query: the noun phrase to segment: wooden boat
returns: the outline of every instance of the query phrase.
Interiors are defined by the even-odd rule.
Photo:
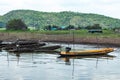
[[[89,50],[77,51],[70,51],[68,52],[64,51],[60,52],[60,55],[63,56],[83,56],[87,55],[85,56],[90,55],[104,55],[109,53],[115,50],[112,48],[104,48],[102,49],[93,50]]]
[[[17,48],[10,50],[7,51],[12,52],[46,52],[44,51],[50,52],[60,48],[62,46],[58,45],[55,45],[51,46],[46,46],[42,47],[38,48],[40,47],[36,48],[37,47],[29,48]]]
[[[34,49],[32,48],[21,48],[15,49],[17,48],[9,50],[7,51],[10,52],[20,52],[18,53],[23,52],[34,52]]]
[[[61,46],[59,45],[53,45],[49,46],[44,46],[39,48],[39,50],[55,50],[61,48]]]
[[[47,45],[44,43],[41,43],[37,44],[31,44],[27,45],[29,44],[25,45],[18,45],[18,48],[16,44],[11,44],[2,46],[2,49],[5,50],[12,50],[17,48],[21,49],[19,48],[24,49],[24,48],[28,49],[32,49],[30,48],[39,49],[37,48]]]
[[[39,41],[37,40],[18,40],[17,39],[16,44],[20,45],[24,45],[35,44],[39,44]]]
[[[34,48],[32,47],[37,48],[47,45],[44,43],[39,43],[37,44],[31,44],[23,45],[19,45],[19,48]]]
[[[60,51],[54,50],[36,50],[33,52],[40,53],[38,52],[43,52],[49,54],[56,54],[60,53]]]

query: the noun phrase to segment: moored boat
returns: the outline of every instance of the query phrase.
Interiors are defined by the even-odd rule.
[[[36,47],[31,48],[33,47],[29,48],[31,47],[19,48],[20,47],[10,50],[7,51],[11,52],[51,52],[57,49],[61,48],[61,46],[59,45],[54,45],[52,46],[45,46],[41,47],[43,46],[36,48],[38,47]]]
[[[49,46],[44,46],[39,48],[39,50],[55,50],[61,48],[61,46],[59,45],[53,45]]]
[[[102,49],[90,50],[76,51],[61,51],[60,54],[62,56],[79,56],[92,55],[104,55],[114,51],[114,49],[112,48],[104,48]]]

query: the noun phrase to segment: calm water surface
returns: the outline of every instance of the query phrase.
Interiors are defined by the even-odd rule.
[[[9,53],[5,51],[1,51],[0,54],[0,80],[120,80],[120,48],[115,48],[117,49],[113,52],[109,53],[109,55],[107,56],[94,56],[88,57],[90,56],[80,57],[59,57],[59,55],[55,53],[46,53],[42,52],[36,53],[23,53],[19,55],[17,55],[13,53]],[[74,45],[75,49],[97,49],[98,46],[82,45]],[[68,46],[68,45],[64,44],[61,45],[64,46]],[[69,45],[70,46],[73,47],[73,45]],[[117,57],[114,57],[115,56]]]

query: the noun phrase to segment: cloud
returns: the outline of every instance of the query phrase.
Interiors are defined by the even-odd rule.
[[[28,8],[36,10],[47,11],[58,11],[62,8],[61,7],[59,4],[59,0],[50,0],[52,1],[48,0],[39,1],[35,0],[37,1],[33,0],[35,1],[26,0],[25,3],[27,5],[24,5],[24,8]]]
[[[120,14],[119,16],[120,12],[119,10],[120,4],[120,0],[73,0],[69,1],[69,4],[68,2],[67,4],[67,0],[66,1],[65,3],[64,1],[62,5],[63,7],[64,5],[64,9],[67,9],[79,12],[88,13],[95,13],[104,15],[113,17],[118,18],[120,18]]]
[[[0,14],[4,14],[8,12],[9,11],[17,9],[30,9],[40,11],[52,12],[67,11],[73,11],[87,13],[95,13],[109,16],[117,18],[120,18],[120,14],[119,16],[120,12],[119,10],[120,4],[120,0],[0,0]]]

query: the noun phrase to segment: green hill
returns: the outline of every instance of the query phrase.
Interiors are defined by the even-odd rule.
[[[5,26],[5,24],[2,18],[2,16],[0,16],[0,28],[6,27]]]
[[[0,16],[0,21],[2,21],[2,16]]]
[[[61,12],[42,12],[30,10],[13,10],[2,16],[2,20],[0,16],[0,21],[5,23],[10,20],[13,19],[21,19],[30,27],[35,27],[39,29],[43,29],[45,27],[43,26],[52,25],[63,26],[74,25],[76,27],[84,27],[95,24],[100,24],[100,26],[102,26],[104,28],[109,28],[120,27],[120,20],[118,19],[108,17],[103,15],[93,14],[89,14],[74,12],[67,11]]]

